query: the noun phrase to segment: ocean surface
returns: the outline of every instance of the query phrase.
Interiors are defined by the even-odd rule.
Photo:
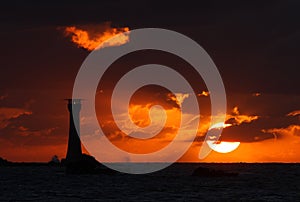
[[[0,167],[0,201],[180,201],[241,200],[289,201],[300,201],[300,164],[249,164],[245,163],[229,164],[201,164],[177,163],[161,171],[145,175],[131,175],[127,174],[107,175],[67,175],[63,167],[39,166],[22,166]],[[225,170],[232,172],[238,172],[240,176],[234,177],[197,177],[191,176],[192,172],[199,166]]]

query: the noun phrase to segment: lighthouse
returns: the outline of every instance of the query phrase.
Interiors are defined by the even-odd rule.
[[[81,160],[82,156],[82,154],[81,143],[79,134],[80,128],[80,117],[81,103],[81,99],[66,99],[68,102],[67,107],[68,105],[69,117],[69,132],[68,145],[66,159],[67,162],[73,162]],[[76,127],[78,127],[78,131],[77,132]]]

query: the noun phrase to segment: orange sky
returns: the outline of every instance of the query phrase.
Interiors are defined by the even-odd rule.
[[[214,52],[212,47],[211,52],[218,64],[226,86],[228,107],[226,118],[226,123],[220,141],[241,142],[237,149],[229,153],[224,154],[213,151],[203,160],[198,159],[199,152],[206,133],[209,128],[210,112],[210,96],[200,76],[196,75],[187,62],[170,54],[152,51],[129,54],[115,62],[105,74],[98,87],[98,93],[96,97],[96,109],[99,123],[113,144],[126,151],[134,153],[146,153],[156,151],[168,145],[176,135],[179,127],[180,120],[184,120],[185,126],[186,140],[194,143],[179,161],[184,162],[300,162],[300,105],[300,96],[296,93],[284,93],[293,88],[285,88],[284,85],[295,80],[290,79],[281,81],[284,77],[280,75],[279,79],[274,79],[276,75],[268,75],[275,72],[264,72],[258,75],[259,79],[252,76],[258,74],[251,68],[265,69],[259,66],[247,67],[249,61],[239,61],[238,57],[228,59],[228,52]],[[20,68],[17,74],[13,68],[7,68],[5,74],[1,74],[1,82],[5,83],[5,87],[0,91],[0,157],[13,161],[49,161],[54,154],[64,159],[67,150],[68,126],[68,112],[63,98],[71,97],[74,79],[81,64],[91,50],[95,49],[99,43],[109,37],[128,30],[127,26],[113,27],[110,22],[95,24],[68,25],[58,29],[54,26],[36,30],[26,30],[20,45],[21,52],[25,54],[29,51],[21,48],[34,47],[36,55],[19,55],[20,59],[16,59],[11,44],[4,44],[5,54],[12,54],[2,66]],[[166,111],[167,119],[163,129],[155,137],[148,140],[140,140],[129,137],[118,129],[112,117],[110,110],[110,103],[111,93],[115,83],[127,72],[133,68],[150,62],[170,66],[187,78],[193,87],[194,92],[176,92],[172,94],[166,89],[155,86],[147,86],[141,89],[133,96],[129,110],[133,122],[139,126],[146,126],[150,123],[148,113],[152,105],[161,105]],[[200,110],[200,123],[196,139],[190,138],[190,132],[195,120],[199,115],[192,111],[180,115],[180,105],[189,103],[189,97],[192,93],[196,95]],[[112,44],[106,44],[100,47],[117,46],[130,42],[129,34],[122,34],[120,40],[114,40]],[[83,126],[88,122],[88,117],[81,117]],[[160,113],[153,110],[154,120],[161,118],[154,116]],[[288,72],[282,75],[295,75]],[[12,33],[12,38],[19,38]],[[118,114],[119,119],[125,114]],[[47,36],[39,34],[47,32]],[[41,37],[41,41],[34,43]],[[46,52],[41,51],[47,47]],[[24,71],[33,67],[34,69]],[[222,53],[222,57],[217,56]],[[267,81],[263,79],[272,79]]]
[[[253,113],[249,114],[243,113],[244,110],[236,106],[228,109],[226,127],[223,131],[221,140],[228,141],[240,141],[241,143],[237,149],[229,153],[224,154],[213,151],[203,160],[199,160],[198,156],[205,133],[208,129],[209,125],[209,116],[202,116],[197,136],[192,145],[179,161],[184,162],[299,162],[300,152],[299,148],[300,144],[300,136],[299,115],[298,110],[292,111],[278,118],[283,124],[276,127],[268,127],[264,125],[263,129],[258,128],[257,121],[259,123],[265,119],[266,122],[270,122],[270,117],[264,117]],[[174,99],[169,99],[169,92],[160,91],[157,97],[153,96],[152,97],[146,96],[149,92],[154,90],[145,88],[133,96],[130,111],[132,120],[140,126],[146,126],[150,123],[148,114],[150,107],[154,104],[159,104],[164,107],[168,118],[165,124],[165,128],[156,136],[148,140],[139,140],[134,138],[130,138],[123,133],[118,132],[109,114],[99,108],[108,109],[101,101],[97,106],[100,111],[99,121],[114,144],[123,150],[134,153],[146,153],[156,151],[168,145],[173,139],[177,132],[181,118],[186,117],[190,120],[197,114],[188,114],[180,115],[179,102]],[[68,122],[68,114],[65,103],[61,101],[60,105],[65,111],[60,121],[64,132],[60,138],[50,135],[59,129],[55,128],[50,128],[46,130],[30,131],[29,126],[19,126],[16,130],[19,138],[27,139],[16,146],[14,142],[0,139],[1,149],[0,147],[1,156],[7,159],[15,161],[48,161],[55,154],[62,158],[64,157],[66,153]],[[14,109],[9,109],[1,110],[2,114],[1,123],[3,128],[10,124],[13,120],[4,117],[11,117],[18,118],[19,116],[28,117],[32,116],[31,110],[18,108]],[[46,137],[43,144],[31,144],[38,138],[41,143],[41,137]],[[198,99],[203,100],[209,99],[209,97],[198,96]],[[188,99],[188,97],[180,99],[183,105]],[[249,127],[256,129],[247,134]],[[101,99],[102,94],[100,93],[97,99]],[[186,130],[188,135],[189,128],[188,124]],[[85,120],[80,123],[85,125]],[[145,97],[149,99],[140,99]],[[80,119],[84,120],[84,116]],[[20,140],[15,139],[15,142]]]

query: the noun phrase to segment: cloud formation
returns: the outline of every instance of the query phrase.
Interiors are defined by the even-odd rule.
[[[295,116],[300,115],[300,110],[296,110],[294,111],[293,111],[287,114],[286,116]]]
[[[300,136],[300,125],[289,125],[288,127],[282,128],[276,128],[264,130],[261,130],[266,133],[270,133],[275,135],[278,134],[286,136],[291,135],[296,136]]]
[[[171,100],[175,102],[178,106],[182,106],[182,102],[183,103],[185,99],[189,97],[189,94],[187,93],[175,93],[175,97],[176,96],[175,98],[172,93],[168,93],[170,94],[167,94],[167,97]]]
[[[10,124],[12,119],[15,119],[23,115],[31,115],[32,113],[32,111],[26,109],[20,108],[15,108],[3,107],[1,108],[0,109],[0,129],[4,129],[5,128]]]
[[[90,51],[101,48],[113,46],[118,46],[126,43],[129,42],[129,28],[127,27],[119,28],[113,27],[111,26],[111,22],[107,22],[102,24],[96,25],[82,26],[85,28],[82,28],[74,26],[65,27],[64,32],[66,36],[70,36],[71,37],[71,41],[75,43],[79,47],[81,47]]]
[[[205,97],[209,96],[210,92],[209,94],[209,91],[203,91],[200,93],[196,95],[200,96],[204,96]]]
[[[23,126],[19,126],[17,129],[16,133],[19,135],[24,137],[29,136],[33,136],[38,137],[51,135],[53,131],[54,131],[58,128],[57,127],[47,128],[39,130],[33,130]]]
[[[238,107],[236,107],[238,106],[234,107],[231,114],[227,115],[226,119],[226,123],[228,123],[234,125],[239,125],[243,123],[249,123],[253,121],[258,119],[260,117],[255,115],[250,115],[240,114]]]
[[[9,96],[5,95],[1,95],[0,98],[0,100],[3,100]]]
[[[257,92],[253,93],[252,92],[252,96],[257,97],[261,96],[261,93]]]

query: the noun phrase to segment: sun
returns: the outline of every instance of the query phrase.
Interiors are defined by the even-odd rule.
[[[222,141],[208,140],[206,142],[211,149],[217,152],[222,153],[228,153],[233,151],[239,147],[240,143],[241,142],[230,142]],[[219,122],[212,125],[209,129],[209,130],[214,129],[220,129],[218,130],[232,126],[232,124],[227,124],[223,122]]]
[[[228,153],[233,151],[238,148],[238,147],[240,144],[240,142],[234,142],[218,141],[213,141],[207,140],[209,141],[206,141],[209,147],[213,150],[220,153]]]

